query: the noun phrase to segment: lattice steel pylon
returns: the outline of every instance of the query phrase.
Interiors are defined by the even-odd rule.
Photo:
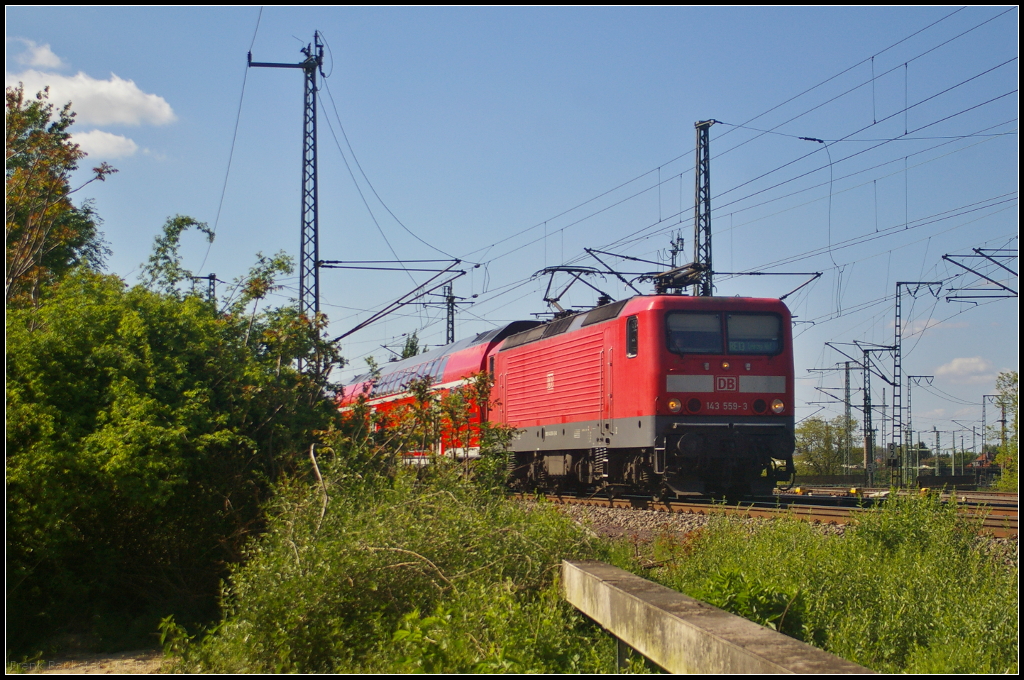
[[[319,283],[319,253],[316,116],[317,71],[322,75],[323,49],[319,32],[315,30],[313,42],[300,50],[306,58],[297,64],[253,62],[249,52],[247,64],[251,67],[290,68],[302,69],[305,75],[302,156],[302,178],[300,224],[299,288],[299,312],[309,319],[313,319],[319,311],[320,288]]]
[[[446,344],[450,344],[455,342],[455,323],[456,299],[453,293],[453,285],[449,284],[443,288],[443,292],[445,299],[447,321],[446,328]]]
[[[845,361],[845,368],[844,395],[844,435],[843,440],[844,452],[843,456],[844,470],[844,474],[849,474],[851,461],[852,435],[850,424],[852,420],[851,387],[850,379],[851,377],[850,361]]]
[[[909,481],[909,467],[907,453],[903,446],[902,373],[902,292],[901,288],[905,287],[912,295],[916,295],[920,288],[927,287],[938,297],[938,290],[933,290],[935,286],[941,288],[943,282],[939,281],[927,282],[918,281],[914,282],[903,281],[896,284],[895,316],[895,338],[893,354],[894,358],[893,373],[893,401],[892,442],[900,473],[900,486],[907,485]]]
[[[712,267],[711,214],[710,170],[709,127],[718,121],[712,120],[695,122],[696,135],[695,198],[694,221],[694,263],[702,267],[699,280],[693,287],[693,296],[713,296]]]
[[[863,407],[864,421],[863,425],[864,441],[864,460],[865,486],[872,487],[874,480],[875,453],[874,448],[874,433],[872,419],[872,411],[870,377],[870,349],[863,349]]]

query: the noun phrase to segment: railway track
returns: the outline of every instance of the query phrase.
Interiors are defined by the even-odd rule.
[[[843,525],[855,522],[858,516],[869,511],[866,507],[848,504],[851,500],[863,503],[865,499],[843,497],[847,504],[838,504],[834,500],[827,504],[819,504],[812,501],[825,501],[825,497],[797,496],[799,501],[784,498],[744,501],[734,504],[715,502],[708,499],[681,501],[658,501],[644,497],[583,497],[549,494],[544,494],[544,498],[555,504],[575,504],[596,507],[644,510],[683,514],[696,514],[700,515],[723,514],[739,517],[774,518],[786,516],[813,523],[837,525]],[[1016,538],[1018,534],[1017,523],[1016,493],[1012,507],[1007,502],[997,509],[981,503],[965,504],[961,512],[968,516],[984,515],[980,532],[998,538]],[[526,499],[534,497],[527,494],[516,494],[515,497]]]
[[[868,507],[872,504],[888,497],[894,492],[890,489],[873,488],[865,489],[849,489],[832,487],[806,488],[778,494],[777,498],[788,504],[802,503],[807,504],[847,504],[853,507],[863,504]],[[933,490],[925,490],[929,493],[938,493],[942,501],[954,500],[965,509],[986,512],[991,517],[1007,517],[1016,520],[1018,512],[1018,496],[1017,492],[958,491],[952,492]],[[894,491],[899,495],[918,495],[923,490],[913,490],[902,489]]]

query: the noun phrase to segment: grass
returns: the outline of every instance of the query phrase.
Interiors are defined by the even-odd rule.
[[[659,541],[654,556],[662,565],[644,575],[692,596],[774,628],[880,672],[942,673],[1017,673],[1018,566],[1007,564],[1006,556],[990,549],[990,541],[977,535],[977,521],[962,517],[953,503],[943,503],[933,498],[893,498],[838,536],[827,535],[814,526],[791,518],[755,524],[719,516],[681,542],[666,537]]]
[[[323,487],[287,483],[280,490],[269,529],[225,587],[223,621],[193,638],[171,621],[164,622],[165,640],[183,672],[543,672],[572,673],[616,672],[614,639],[562,600],[557,585],[561,559],[603,559],[880,672],[949,673],[1017,673],[1017,567],[977,533],[977,522],[960,516],[955,505],[928,498],[893,498],[839,535],[831,535],[794,518],[754,523],[721,516],[680,540],[665,535],[652,547],[658,568],[643,569],[631,542],[605,543],[543,502],[529,508],[507,500],[499,490],[464,479],[462,467],[441,464],[426,470],[401,469],[364,479],[325,465]],[[331,498],[324,511],[323,488]],[[646,670],[638,661],[629,670]]]

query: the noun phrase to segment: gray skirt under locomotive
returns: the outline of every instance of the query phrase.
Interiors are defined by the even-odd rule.
[[[762,418],[645,416],[586,424],[554,425],[524,428],[512,443],[513,457],[512,480],[517,489],[557,492],[632,494],[651,495],[664,498],[688,493],[769,495],[777,483],[791,481],[793,473],[794,427],[793,417],[779,418],[767,425]]]

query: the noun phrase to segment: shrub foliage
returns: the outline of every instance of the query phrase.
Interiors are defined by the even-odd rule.
[[[313,429],[325,427],[333,411],[316,379],[295,371],[294,358],[319,352],[315,332],[289,308],[268,311],[255,320],[218,311],[214,303],[192,296],[128,287],[118,278],[80,270],[46,291],[35,307],[7,308],[7,588],[9,649],[18,649],[59,632],[86,628],[103,637],[104,620],[114,616],[107,629],[124,631],[136,617],[174,611],[187,619],[215,615],[218,586],[226,565],[240,559],[247,539],[261,528],[262,507],[275,480],[305,464]]]
[[[383,455],[382,440],[391,448],[394,430],[362,430],[331,433],[321,455],[322,484],[284,483],[279,487],[267,533],[252,545],[246,562],[235,569],[224,590],[224,620],[204,637],[181,644],[184,631],[168,621],[164,627],[170,642],[183,651],[182,668],[189,671],[260,672],[575,672],[609,670],[615,653],[610,638],[563,601],[556,586],[561,559],[597,556],[604,549],[590,534],[548,506],[529,510],[509,500],[491,482],[496,477],[485,456],[479,468],[488,470],[481,480],[468,477],[465,464],[438,456],[425,467],[410,466]],[[406,417],[415,422],[414,407]]]

